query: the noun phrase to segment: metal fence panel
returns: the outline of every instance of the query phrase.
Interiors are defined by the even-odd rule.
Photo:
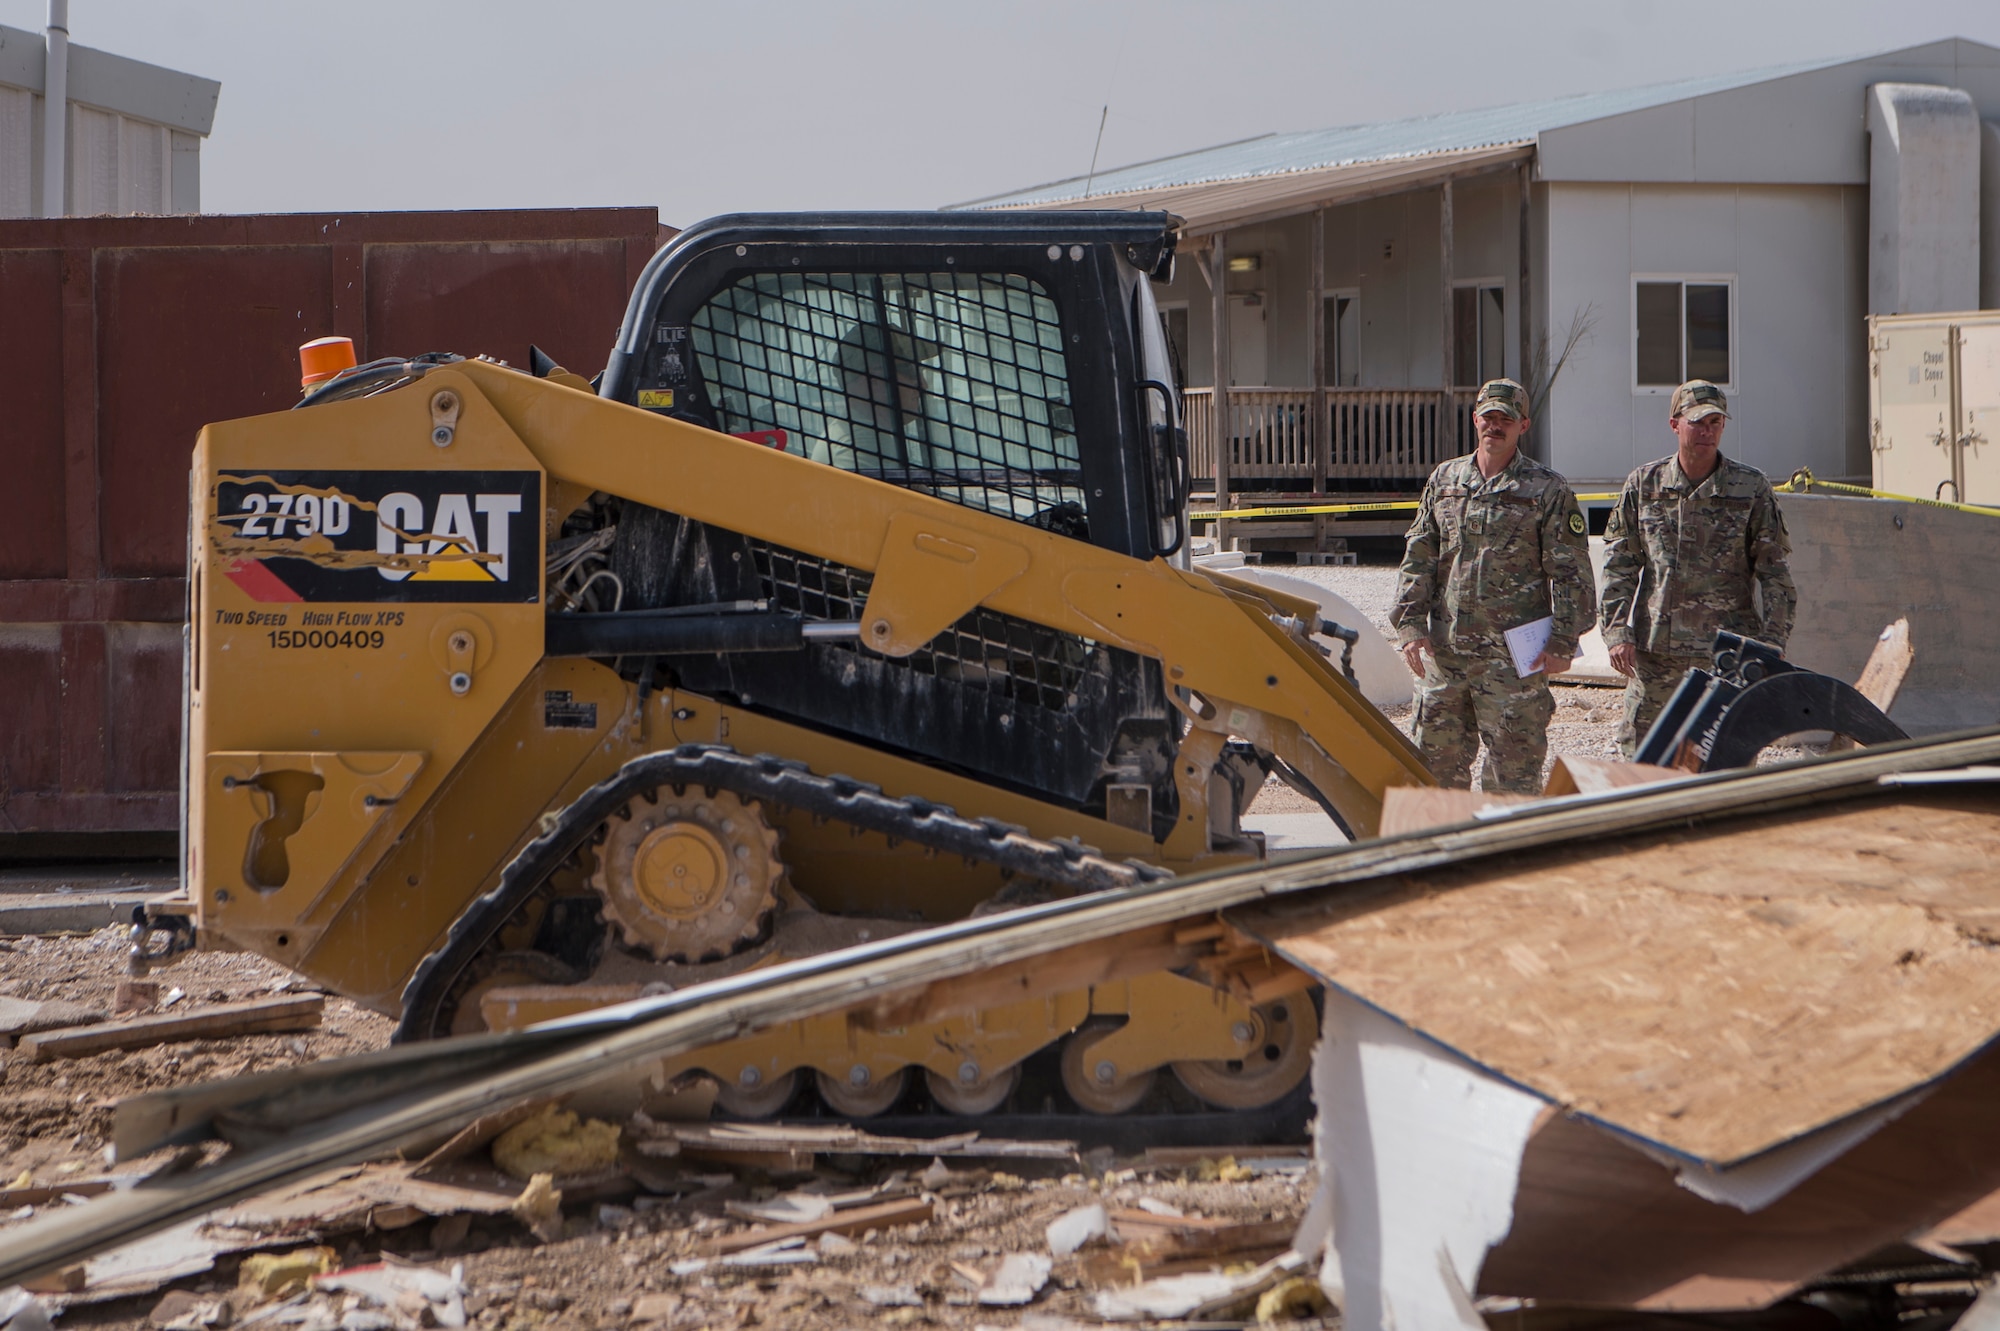
[[[0,832],[168,831],[177,826],[188,453],[205,423],[286,408],[297,399],[297,344],[328,332],[354,337],[359,358],[447,350],[524,362],[531,341],[577,372],[592,374],[606,361],[631,286],[663,235],[653,208],[439,213],[30,219],[0,221],[0,451],[9,469],[0,493]]]

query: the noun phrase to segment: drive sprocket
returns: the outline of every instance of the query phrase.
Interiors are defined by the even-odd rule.
[[[604,823],[591,882],[603,901],[606,919],[619,927],[627,944],[646,950],[658,961],[699,962],[725,958],[758,938],[774,905],[784,872],[777,835],[758,804],[725,790],[661,787],[650,795],[638,794]]]

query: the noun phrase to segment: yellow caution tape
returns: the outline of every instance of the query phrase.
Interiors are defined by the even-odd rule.
[[[1243,519],[1374,512],[1413,511],[1420,507],[1417,500],[1257,507],[1191,513],[1192,520]],[[2000,517],[2000,508],[1951,502],[1880,491],[1865,487],[1819,480],[1813,476],[1809,468],[1799,468],[1786,483],[1773,487],[1779,493],[1803,493],[1825,491],[1911,503],[1984,515]],[[1616,501],[1620,492],[1581,493],[1575,496],[1581,502]]]
[[[1911,503],[1990,516],[2000,517],[2000,509],[1885,492],[1865,487],[1819,480],[1813,476],[1809,468],[1799,468],[1785,484],[1774,487],[1777,491],[1785,493],[1807,493],[1818,490]]]
[[[1369,512],[1414,511],[1420,506],[1418,500],[1402,500],[1359,503],[1263,507],[1191,513],[1191,518],[1196,521],[1227,519]],[[1610,501],[1619,498],[1618,492],[1580,494],[1575,497],[1580,501]]]

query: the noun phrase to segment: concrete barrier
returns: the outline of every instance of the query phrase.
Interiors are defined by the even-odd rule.
[[[1792,569],[1799,593],[1798,619],[1786,654],[1799,665],[1852,682],[1856,680],[1882,628],[1899,617],[1910,621],[1915,660],[1890,715],[1913,735],[1995,723],[2000,717],[2000,538],[2000,518],[1890,500],[1782,494],[1781,503],[1793,548]]]

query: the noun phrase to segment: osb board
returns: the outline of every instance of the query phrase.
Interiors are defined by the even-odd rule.
[[[1329,982],[1549,1100],[1715,1165],[1739,1160],[1938,1077],[2000,1032],[2000,921],[2000,789],[1960,786],[1781,814],[1703,829],[1595,842],[1406,876],[1374,895],[1284,903],[1232,912],[1230,921]]]
[[[1555,1114],[1537,1127],[1522,1157],[1510,1231],[1483,1262],[1476,1293],[1543,1301],[1689,1311],[1759,1307],[1818,1276],[1956,1213],[1963,1217],[2000,1183],[2000,1141],[1991,1130],[1992,1106],[2000,1095],[2000,1050],[1980,1057],[1903,1115],[1758,1212],[1705,1202],[1675,1182],[1671,1172],[1601,1131]]]
[[[1530,803],[1532,796],[1432,787],[1403,786],[1388,788],[1377,834],[1384,837],[1470,821],[1484,808]]]

